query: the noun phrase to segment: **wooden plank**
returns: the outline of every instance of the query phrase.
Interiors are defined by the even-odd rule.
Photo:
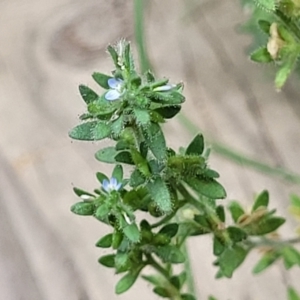
[[[149,286],[141,282],[130,292],[121,296],[114,295],[113,287],[119,277],[97,265],[97,259],[103,252],[92,245],[109,229],[91,218],[80,218],[71,214],[68,209],[76,200],[72,193],[73,184],[88,190],[97,187],[94,172],[99,171],[111,171],[109,167],[94,161],[93,153],[107,142],[90,144],[76,142],[71,143],[67,136],[68,130],[77,123],[77,116],[85,110],[78,94],[77,87],[81,82],[99,90],[89,75],[95,71],[110,72],[112,67],[104,51],[106,46],[122,37],[133,37],[132,3],[125,1],[57,1],[1,1],[0,46],[0,188],[1,193],[0,298],[11,300],[28,299],[59,300],[140,299],[141,293],[144,300],[153,299]],[[146,24],[149,49],[157,73],[185,83],[186,102],[183,111],[208,137],[222,142],[268,163],[290,168],[296,172],[300,169],[299,117],[300,113],[298,86],[291,81],[283,93],[276,93],[271,82],[264,75],[261,69],[247,60],[243,52],[250,38],[236,34],[234,27],[244,18],[236,1],[197,1],[166,0],[151,2],[148,7]],[[199,295],[204,299],[212,292],[221,299],[285,299],[284,272],[277,266],[261,277],[251,277],[251,268],[258,258],[254,253],[232,280],[215,281],[210,239],[193,239],[189,242]],[[211,163],[221,174],[221,180],[228,189],[228,199],[241,199],[246,206],[251,202],[253,194],[267,187],[270,191],[272,207],[279,207],[279,213],[286,214],[289,191],[299,192],[299,187],[272,180],[242,166],[236,166],[212,154]],[[176,148],[188,142],[191,137],[176,120],[170,122],[165,126],[171,146]],[[285,232],[290,234],[294,226],[285,226]],[[292,272],[291,280],[300,275],[296,272]],[[197,9],[191,9],[191,3],[198,4]]]

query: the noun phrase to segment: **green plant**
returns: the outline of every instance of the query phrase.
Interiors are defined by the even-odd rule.
[[[111,176],[98,171],[96,175],[100,185],[91,193],[74,187],[74,192],[82,199],[70,208],[75,214],[92,217],[110,227],[112,232],[100,238],[96,246],[102,248],[110,248],[112,253],[99,257],[99,263],[122,275],[115,288],[117,295],[126,292],[140,276],[154,285],[153,292],[162,297],[177,300],[189,300],[196,299],[185,248],[186,239],[192,236],[210,235],[213,242],[213,253],[216,258],[214,264],[217,269],[216,276],[230,278],[252,250],[263,247],[265,251],[263,257],[254,268],[254,273],[260,272],[282,257],[287,269],[300,264],[300,254],[293,244],[299,242],[299,238],[284,240],[273,238],[270,234],[274,232],[286,221],[276,215],[276,209],[269,209],[269,195],[267,191],[260,193],[254,200],[251,211],[247,211],[237,202],[231,202],[227,208],[231,218],[229,222],[222,199],[226,198],[226,191],[218,181],[219,174],[208,167],[209,151],[205,147],[203,134],[197,134],[191,142],[177,151],[168,147],[161,125],[178,114],[185,99],[182,94],[183,84],[170,84],[168,79],[157,79],[149,70],[141,75],[136,70],[129,43],[123,40],[115,46],[107,47],[116,69],[109,75],[95,72],[92,77],[104,91],[99,94],[83,84],[79,88],[80,93],[87,106],[87,112],[79,117],[83,121],[69,132],[70,138],[87,141],[111,140],[113,145],[99,150],[95,155],[97,160],[114,165]],[[300,208],[299,197],[292,197],[293,211],[297,213]],[[141,275],[145,266],[151,266],[155,272],[153,275]],[[289,289],[290,299],[297,299],[296,291]],[[139,212],[145,212],[147,217],[138,222]],[[182,271],[174,272],[174,265],[182,265]],[[123,165],[127,165],[129,172],[123,172]]]
[[[241,4],[246,5],[252,9],[252,14],[250,19],[244,27],[243,25],[243,30],[249,32],[254,33],[255,38],[254,47],[258,45],[265,44],[253,52],[250,57],[254,61],[260,63],[274,63],[277,70],[275,78],[275,87],[280,90],[283,86],[293,70],[299,68],[297,61],[300,54],[300,25],[299,21],[300,13],[300,2],[297,0],[243,0]],[[257,32],[258,27],[262,33]]]

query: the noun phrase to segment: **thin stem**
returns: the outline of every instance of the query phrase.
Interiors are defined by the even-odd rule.
[[[144,24],[145,14],[144,16],[145,6],[145,1],[143,0],[134,0],[134,10],[135,36],[137,47],[141,72],[143,73],[151,69],[150,61],[146,49],[145,35]]]
[[[151,265],[152,267],[162,275],[165,277],[167,285],[165,288],[167,289],[170,294],[170,299],[173,300],[182,300],[182,298],[179,291],[170,281],[170,276],[169,272],[158,263],[151,255],[152,254],[148,254],[147,256],[146,254],[147,260],[147,264]]]
[[[184,268],[186,272],[187,278],[186,280],[187,284],[188,292],[193,295],[196,295],[195,284],[194,280],[192,267],[190,257],[186,243],[186,239],[185,242],[182,243],[181,249],[185,257]]]
[[[263,238],[262,238],[258,241],[252,240],[248,240],[247,242],[250,246],[254,248],[263,247],[269,246],[270,247],[276,248],[281,247],[285,245],[288,245],[300,243],[300,237],[284,240],[273,240],[265,237]]]
[[[178,190],[183,197],[187,202],[191,204],[200,211],[203,211],[203,207],[202,207],[201,203],[200,203],[191,195],[190,194],[186,188],[185,188],[183,184],[179,184],[176,186]]]
[[[151,255],[152,254],[148,254],[147,256],[146,254],[147,259],[147,263],[153,267],[154,268],[168,280],[169,280],[169,275],[168,271],[161,266]]]
[[[180,201],[178,207],[172,211],[173,212],[161,219],[161,220],[157,222],[152,224],[151,227],[151,228],[155,228],[165,224],[173,218],[176,214],[178,210],[179,209],[184,206],[187,202],[188,201]]]
[[[210,142],[214,151],[221,156],[226,158],[238,164],[241,164],[265,174],[273,176],[279,177],[291,183],[300,184],[300,175],[290,171],[284,168],[271,166],[253,159],[228,147],[227,147],[216,142]],[[191,133],[194,134],[200,132],[196,125],[192,122],[185,116],[181,114],[179,118],[184,127]]]

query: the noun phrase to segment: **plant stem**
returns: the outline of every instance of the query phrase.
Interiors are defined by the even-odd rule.
[[[187,277],[186,279],[187,283],[188,292],[193,295],[197,294],[196,293],[195,288],[195,284],[193,276],[193,270],[192,270],[190,257],[186,243],[186,241],[183,243],[182,244],[181,249],[185,257],[184,269],[185,269]]]
[[[281,247],[285,245],[295,244],[300,243],[300,237],[284,240],[274,240],[264,237],[257,241],[253,240],[248,240],[247,243],[249,243],[250,246],[254,248],[263,247],[271,247],[276,248]]]
[[[241,164],[253,169],[259,171],[268,175],[279,177],[291,183],[300,184],[300,175],[290,171],[284,168],[271,166],[253,159],[228,147],[227,147],[216,142],[210,142],[214,151],[221,156],[226,158],[238,164]],[[192,134],[198,133],[199,131],[196,125],[192,122],[185,116],[181,114],[179,118],[184,127]]]
[[[176,215],[177,211],[187,203],[187,201],[180,201],[178,207],[177,207],[168,215],[163,218],[159,221],[155,223],[154,222],[151,226],[151,228],[155,228],[165,224],[169,221]]]
[[[148,254],[147,256],[146,254],[147,260],[147,264],[151,265],[152,267],[162,275],[164,276],[167,282],[167,286],[165,287],[168,291],[170,294],[170,299],[173,300],[182,300],[182,298],[180,294],[180,292],[170,281],[170,276],[169,272],[160,265],[151,255],[152,254]]]
[[[145,34],[144,25],[145,13],[144,15],[145,7],[145,0],[134,0],[134,21],[135,37],[137,46],[140,68],[142,73],[144,73],[149,70],[151,69],[150,61],[146,50]]]

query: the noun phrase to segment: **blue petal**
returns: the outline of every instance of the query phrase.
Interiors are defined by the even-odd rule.
[[[109,90],[105,95],[105,99],[109,101],[119,100],[118,99],[120,98],[121,94],[121,93],[116,90]]]
[[[120,190],[120,189],[122,185],[122,183],[118,183],[115,190],[117,191]]]
[[[110,184],[114,187],[115,187],[119,184],[118,183],[116,178],[112,177],[110,180]]]
[[[108,180],[104,179],[102,183],[102,188],[107,192],[109,192],[109,188],[110,182]]]
[[[117,89],[119,86],[123,84],[123,80],[114,78],[110,78],[109,80],[108,78],[108,83],[109,87],[113,89]]]

